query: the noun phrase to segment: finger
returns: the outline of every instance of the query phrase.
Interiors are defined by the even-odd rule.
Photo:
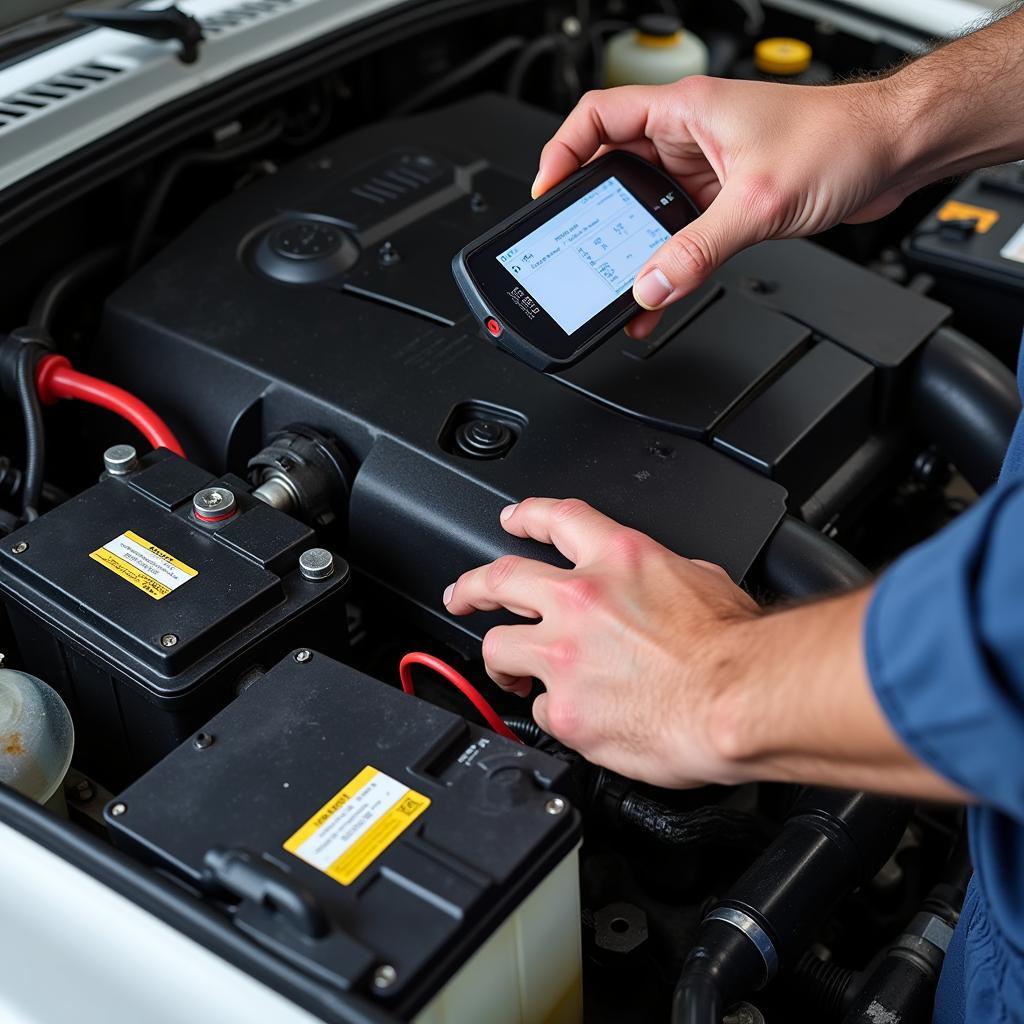
[[[662,315],[659,311],[651,311],[645,310],[639,314],[625,326],[625,332],[629,337],[637,341],[646,340],[654,331]]]
[[[759,200],[756,188],[730,180],[703,214],[668,239],[640,271],[633,285],[634,299],[647,310],[661,309],[697,288],[729,258],[744,248],[770,236],[774,229],[772,199]]]
[[[616,151],[626,151],[638,156],[650,163],[660,167],[662,163],[659,152],[653,141],[647,138],[643,138],[630,142],[625,142],[614,145],[601,145],[591,159],[595,160],[609,152]]]
[[[503,608],[526,618],[543,618],[543,597],[548,589],[545,585],[564,574],[565,570],[528,559],[509,555],[464,573],[455,584],[446,589],[442,600],[448,612],[454,615],[464,615],[474,611],[493,611]]]
[[[554,545],[573,565],[584,565],[597,560],[616,534],[624,530],[622,526],[579,499],[560,499],[532,497],[501,511],[502,527],[512,535]]]
[[[488,631],[484,638],[482,649],[486,671],[490,678],[500,687],[522,697],[527,696],[532,688],[532,680],[540,664],[536,642],[531,639],[537,628],[533,626],[497,626]]]
[[[645,139],[645,128],[652,97],[658,92],[658,88],[631,86],[587,92],[542,151],[537,176],[530,192],[536,198],[579,168],[596,154],[602,145],[620,146]]]

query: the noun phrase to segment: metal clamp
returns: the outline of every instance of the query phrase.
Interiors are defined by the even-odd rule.
[[[704,921],[718,920],[733,926],[743,933],[757,949],[765,963],[765,977],[761,987],[769,982],[778,970],[779,962],[777,951],[771,938],[757,922],[746,912],[730,907],[719,907],[708,914]]]

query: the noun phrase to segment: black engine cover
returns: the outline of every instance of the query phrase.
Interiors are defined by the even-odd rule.
[[[713,282],[673,309],[653,339],[641,344],[620,335],[561,378],[539,375],[480,340],[450,276],[450,258],[457,248],[526,202],[538,152],[556,124],[551,115],[490,95],[427,115],[361,129],[219,204],[179,237],[109,300],[96,357],[105,374],[139,393],[171,421],[192,459],[239,472],[272,431],[300,421],[338,438],[357,464],[349,514],[350,554],[354,567],[425,609],[439,613],[441,589],[462,571],[510,550],[551,559],[538,545],[510,540],[497,525],[502,505],[529,495],[577,496],[684,554],[721,563],[736,580],[745,575],[786,510],[825,482],[889,418],[902,367],[948,312],[805,241],[760,246],[736,259]]]

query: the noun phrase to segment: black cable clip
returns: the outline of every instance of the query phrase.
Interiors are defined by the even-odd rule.
[[[198,60],[199,45],[205,38],[200,21],[173,5],[159,10],[114,10],[82,9],[65,11],[65,17],[95,26],[117,30],[154,40],[176,40],[181,46],[179,57],[182,63],[191,64]]]
[[[286,922],[299,933],[314,939],[324,936],[330,931],[329,921],[314,896],[280,868],[247,850],[239,848],[226,849],[214,848],[205,853],[204,864],[209,878],[221,888],[251,903],[252,907]]]

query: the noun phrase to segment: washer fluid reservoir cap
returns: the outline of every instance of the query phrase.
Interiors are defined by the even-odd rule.
[[[666,47],[675,45],[682,39],[683,33],[682,23],[678,17],[666,14],[653,13],[642,15],[636,19],[636,40],[640,45],[650,47]]]
[[[799,39],[784,37],[775,37],[762,40],[756,44],[754,52],[755,67],[764,74],[785,76],[801,74],[810,67],[813,55],[811,46]]]
[[[40,803],[48,801],[60,786],[70,765],[74,743],[73,723],[68,709],[55,690],[34,676],[12,670],[0,669],[0,781],[26,796]]]

